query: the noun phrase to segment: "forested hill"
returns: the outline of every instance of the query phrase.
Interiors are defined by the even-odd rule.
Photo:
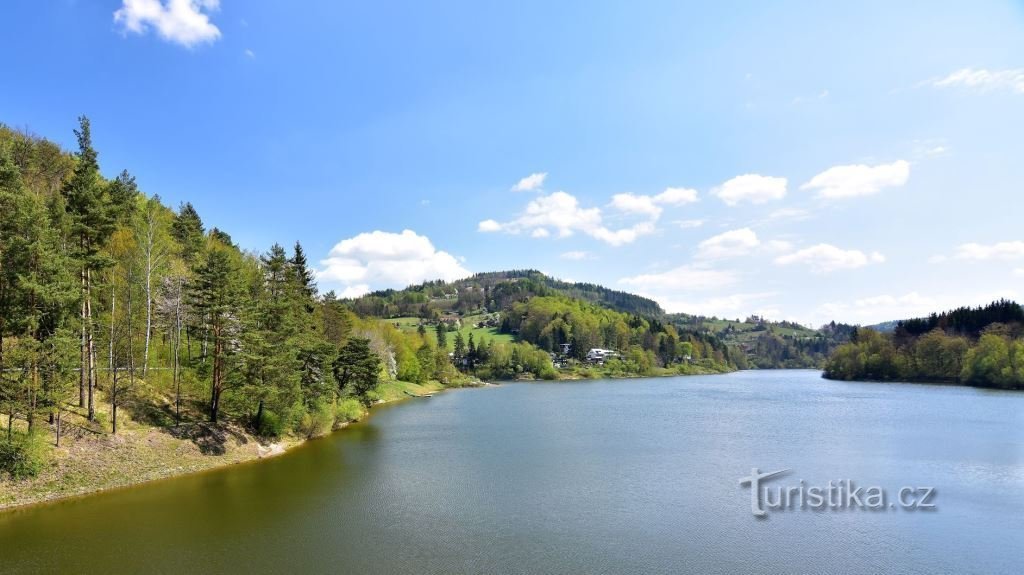
[[[747,363],[752,368],[766,369],[787,368],[821,368],[836,347],[849,341],[856,327],[851,325],[833,322],[816,329],[788,321],[774,321],[755,315],[742,319],[730,319],[683,314],[669,314],[665,320],[681,330],[713,335],[726,344],[737,348],[746,354]]]
[[[836,349],[826,364],[825,376],[834,379],[898,380],[951,382],[977,386],[1010,389],[1024,389],[1024,311],[1019,304],[1006,300],[999,300],[988,305],[975,308],[963,307],[922,318],[900,321],[891,333],[883,333],[867,328],[858,329],[853,335],[851,342]]]
[[[451,311],[466,314],[482,308],[494,310],[505,309],[530,297],[560,295],[593,303],[618,312],[658,319],[665,313],[657,302],[634,294],[610,289],[596,284],[568,282],[549,277],[537,270],[511,270],[475,274],[467,278],[451,282],[431,281],[399,290],[381,290],[355,299],[350,303],[357,313],[387,318],[410,316],[429,318],[439,312]]]

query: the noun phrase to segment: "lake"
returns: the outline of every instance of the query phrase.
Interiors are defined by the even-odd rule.
[[[744,371],[729,375],[585,382],[521,383],[455,391],[375,409],[370,420],[271,460],[0,514],[0,572],[209,573],[734,573],[738,572],[919,573],[1024,573],[1024,394],[945,386],[826,381],[815,370]],[[750,488],[738,484],[755,467],[762,471],[793,470],[771,485],[822,485],[843,479],[886,488],[893,497],[901,486],[935,487],[934,510],[770,510],[763,519],[751,514]]]

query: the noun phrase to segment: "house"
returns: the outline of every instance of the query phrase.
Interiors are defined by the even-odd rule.
[[[562,343],[561,345],[560,343],[561,350],[561,354],[563,355],[567,355],[570,353],[571,349],[571,344],[569,343]]]
[[[587,361],[595,363],[602,363],[607,359],[620,356],[619,354],[613,350],[597,348],[593,348],[588,351],[586,358]]]

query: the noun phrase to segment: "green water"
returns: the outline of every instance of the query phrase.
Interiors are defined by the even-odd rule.
[[[920,573],[1024,573],[1024,395],[925,385],[828,382],[812,371],[779,371],[668,379],[522,384],[450,392],[376,410],[371,420],[275,459],[0,515],[0,572],[11,573],[733,573],[737,572]],[[906,484],[937,487],[936,511],[776,511],[763,521],[750,513],[749,491],[737,482],[752,469],[793,469],[792,480],[817,484],[844,477],[895,489]]]

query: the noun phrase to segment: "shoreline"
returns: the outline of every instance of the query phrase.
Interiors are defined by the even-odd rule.
[[[65,472],[49,478],[42,476],[18,482],[10,479],[0,480],[0,492],[14,488],[10,501],[0,501],[0,515],[89,496],[181,477],[217,471],[236,465],[254,464],[289,453],[311,441],[326,438],[355,424],[367,421],[373,414],[372,406],[362,419],[339,424],[328,433],[319,437],[303,438],[290,436],[265,444],[239,426],[231,424],[218,425],[215,430],[235,438],[235,446],[218,455],[190,453],[187,461],[177,466],[163,466],[161,461],[134,476],[130,473],[112,474],[114,470],[97,465],[88,470],[101,474],[100,478],[86,479],[79,485],[65,490],[62,482],[68,479]],[[86,439],[87,445],[81,445],[77,442],[60,447],[65,456],[54,461],[55,467],[62,467],[71,457],[67,454],[76,449],[80,452],[109,452],[118,449],[113,444],[120,444],[126,455],[133,456],[132,450],[146,444],[161,443],[163,448],[193,451],[194,444],[187,439],[175,437],[165,428],[153,427],[141,427],[116,436],[111,435]],[[558,378],[549,380],[531,378],[491,382],[480,381],[465,385],[452,387],[432,386],[423,388],[424,394],[468,387],[483,387],[505,383],[574,382],[607,379],[636,379],[728,374],[733,371],[683,374],[679,373],[660,373],[648,375],[620,374],[598,374],[588,377],[577,374],[559,374]],[[399,403],[422,396],[397,391],[375,403],[373,407]],[[204,422],[185,424],[192,428],[210,430],[211,426]],[[58,484],[57,488],[48,489],[39,485],[46,481]],[[129,457],[127,466],[136,462]]]
[[[157,467],[143,474],[140,479],[125,479],[124,475],[110,481],[87,484],[68,490],[49,490],[31,491],[29,485],[38,478],[25,480],[22,484],[10,479],[0,480],[0,492],[11,486],[30,491],[21,497],[16,494],[11,501],[0,502],[0,515],[22,511],[39,506],[53,504],[113,491],[132,488],[151,483],[222,470],[233,466],[254,464],[290,453],[311,441],[324,439],[344,430],[353,424],[367,421],[373,414],[372,406],[361,419],[339,424],[328,433],[321,436],[307,438],[287,437],[266,444],[260,443],[256,437],[231,424],[220,426],[224,431],[239,435],[244,439],[233,450],[219,455],[202,455],[190,463],[178,466]],[[177,447],[184,447],[188,440],[171,437],[164,428],[150,427],[132,431],[145,433],[144,437],[135,437],[134,441],[141,444],[154,434],[162,434],[164,442],[170,445],[174,442],[182,443]],[[373,406],[395,404],[417,397],[396,394],[392,397],[376,402]],[[123,440],[125,436],[104,436],[104,440]],[[454,388],[430,388],[431,394]],[[206,422],[186,424],[197,427],[209,427]],[[92,449],[104,449],[103,445]]]

